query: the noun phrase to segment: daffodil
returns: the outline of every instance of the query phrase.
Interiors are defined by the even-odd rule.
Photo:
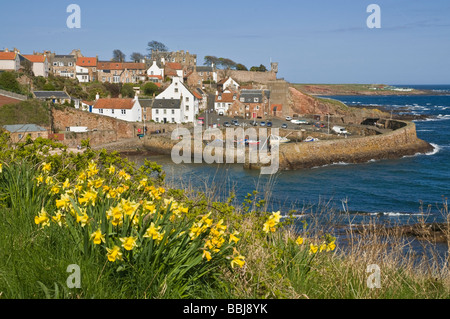
[[[52,220],[60,226],[62,226],[62,225],[64,222],[65,215],[58,211],[55,216],[52,217]]]
[[[42,227],[46,226],[50,226],[50,219],[48,213],[44,210],[46,209],[42,208],[40,213],[35,218],[35,223],[38,225],[42,225]]]
[[[120,179],[128,180],[132,177],[123,170],[120,170],[118,174],[118,175]]]
[[[104,244],[105,242],[105,234],[104,236],[99,228],[98,230],[92,233],[90,237],[93,241],[94,244],[99,245],[103,242]]]
[[[209,261],[212,259],[211,253],[209,251],[205,250],[203,252],[202,258],[206,258],[208,262]]]
[[[154,225],[153,221],[146,231],[144,235],[145,238],[152,238],[153,240],[157,240],[160,234],[159,231],[161,228],[161,226],[155,227],[155,223]]]
[[[300,235],[296,240],[296,242],[298,245],[302,245],[304,242],[304,237],[303,239]]]
[[[51,193],[55,195],[59,193],[60,191],[60,187],[56,185],[54,185],[51,189]]]
[[[2,173],[2,169],[3,165],[4,164],[0,163],[0,173]]]
[[[70,183],[68,177],[63,184],[62,186],[63,190],[65,190],[69,188],[70,187]]]
[[[85,211],[84,211],[82,215],[77,214],[76,217],[76,221],[78,224],[79,222],[81,226],[84,227],[89,223],[89,216],[87,215]]]
[[[40,175],[36,177],[37,185],[37,186],[41,185],[44,181],[44,177],[41,175]]]
[[[46,163],[45,161],[42,165],[42,171],[46,173],[48,173],[51,169],[51,163]]]
[[[327,251],[333,251],[336,247],[335,241],[333,241],[329,243],[328,243],[326,252]]]
[[[82,205],[88,205],[89,203],[93,206],[95,206],[95,201],[96,203],[98,193],[95,190],[91,189],[89,190],[84,192],[83,196],[78,199],[79,203]]]
[[[98,171],[99,171],[95,162],[93,161],[91,161],[88,166],[87,172],[87,176],[89,177],[93,177],[93,176],[97,175]]]
[[[56,207],[59,209],[63,208],[63,209],[67,210],[70,206],[71,204],[70,197],[68,194],[64,194],[60,196],[62,197],[61,198],[56,200]]]
[[[109,168],[107,168],[108,175],[109,174],[111,175],[115,173],[115,167],[112,165],[111,164]]]
[[[106,248],[108,253],[107,252],[107,257],[110,262],[114,262],[117,260],[122,260],[122,252],[120,251],[120,247],[116,246],[115,245],[112,249],[108,248]]]
[[[236,256],[235,256],[231,262],[231,265],[233,269],[236,265],[240,267],[241,269],[244,266],[245,262],[245,257],[239,254]]]
[[[240,234],[236,231],[234,232],[233,233],[229,235],[229,243],[233,242],[236,243],[240,240],[237,236],[236,238],[236,235]]]
[[[122,243],[122,248],[123,246],[126,250],[130,251],[137,246],[136,240],[137,242],[137,237],[126,237],[124,238],[120,238],[120,240]]]
[[[319,248],[319,246],[312,244],[310,244],[310,247],[309,254],[316,254]]]

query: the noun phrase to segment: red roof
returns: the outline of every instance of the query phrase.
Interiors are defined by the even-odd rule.
[[[223,93],[218,95],[217,94],[215,101],[218,102],[227,102],[231,103],[238,99],[237,95],[233,93]],[[219,99],[219,96],[221,96],[221,99]],[[236,96],[236,97],[234,100],[233,97]]]
[[[94,108],[99,109],[132,109],[134,105],[134,99],[130,99],[110,98],[106,98],[104,99],[100,99],[94,104]]]
[[[98,61],[98,66],[97,68],[101,70],[115,70],[132,69],[145,70],[147,69],[145,63],[121,62],[102,62]]]
[[[203,98],[199,93],[194,90],[192,93],[197,99],[201,100]]]
[[[14,52],[0,52],[0,60],[15,60],[16,56],[16,53]]]
[[[31,62],[36,63],[44,63],[46,58],[46,56],[42,55],[22,55]]]
[[[97,66],[97,58],[95,57],[82,57],[78,58],[76,63],[78,66],[85,67],[93,66],[93,67]]]
[[[166,63],[166,67],[172,69],[177,70],[181,70],[183,69],[181,64],[179,63],[173,62],[169,62],[171,63]]]

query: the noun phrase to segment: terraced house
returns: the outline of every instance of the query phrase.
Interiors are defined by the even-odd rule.
[[[97,99],[94,104],[92,108],[92,113],[101,115],[108,116],[118,119],[123,120],[130,122],[142,122],[142,109],[139,100],[137,96],[133,99],[111,98]]]
[[[73,79],[77,78],[76,77],[76,62],[77,58],[73,55],[51,55],[49,57],[51,74],[52,73],[57,76],[65,77]]]
[[[32,63],[32,70],[35,76],[39,76],[48,77],[48,73],[49,67],[48,60],[46,55],[23,55],[23,57]]]
[[[95,81],[97,78],[97,57],[80,57],[77,59],[76,66],[76,76],[78,80],[78,81],[83,83]]]
[[[145,81],[147,77],[147,68],[145,63],[123,62],[111,62],[99,61],[97,64],[97,77],[100,82],[121,83],[137,83],[141,81]]]

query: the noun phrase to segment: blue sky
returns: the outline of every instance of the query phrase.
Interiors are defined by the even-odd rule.
[[[399,84],[450,84],[450,1],[446,0],[369,0],[265,1],[241,0],[213,1],[195,0],[147,1],[141,0],[119,1],[52,0],[32,1],[16,0],[0,3],[0,49],[16,47],[26,54],[36,51],[50,50],[60,54],[67,54],[73,49],[80,49],[85,56],[98,56],[102,60],[110,60],[114,49],[120,49],[128,56],[133,52],[146,53],[147,43],[153,39],[162,42],[172,50],[185,50],[198,55],[199,64],[203,64],[203,58],[206,54],[229,58],[248,67],[263,64],[269,68],[270,60],[279,62],[279,76],[293,83],[376,83]],[[66,25],[68,14],[65,9],[72,3],[81,6],[81,29],[69,29]],[[369,29],[365,23],[369,15],[366,11],[367,6],[373,3],[381,7],[381,29]]]

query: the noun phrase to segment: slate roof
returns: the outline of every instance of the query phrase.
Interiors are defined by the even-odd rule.
[[[155,99],[154,103],[153,104],[153,109],[180,109],[181,105],[181,100],[179,99]]]
[[[141,107],[150,108],[154,105],[153,104],[154,100],[152,99],[139,99],[139,104],[140,102]]]
[[[196,71],[199,72],[214,72],[214,69],[210,66],[196,66]]]
[[[263,97],[271,98],[270,97],[270,91],[268,90],[241,90],[240,99],[244,98],[244,103],[262,103],[263,101]],[[258,102],[255,102],[255,98],[259,98]]]
[[[61,99],[70,99],[70,96],[64,91],[34,91],[33,93],[37,99],[50,99],[54,98]]]
[[[14,125],[4,125],[3,128],[9,132],[13,133],[22,132],[34,132],[47,131],[46,129],[42,127],[35,124],[16,124]]]

